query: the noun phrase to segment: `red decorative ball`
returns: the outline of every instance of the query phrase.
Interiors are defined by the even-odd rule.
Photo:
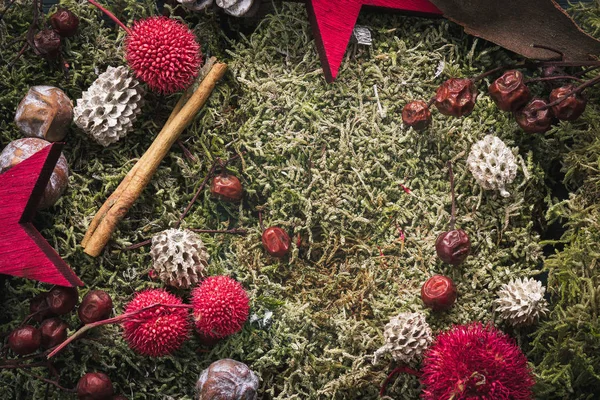
[[[543,133],[547,131],[551,128],[554,119],[551,108],[539,109],[546,106],[547,106],[548,102],[542,99],[534,98],[524,107],[514,113],[515,119],[519,126],[527,133]]]
[[[41,345],[46,349],[48,349],[58,345],[66,340],[67,336],[67,332],[68,326],[65,322],[58,318],[51,318],[43,321],[40,326],[41,336]]]
[[[38,350],[41,344],[42,336],[40,331],[34,327],[29,325],[25,325],[12,331],[8,338],[8,346],[16,355],[25,355],[30,354]]]
[[[421,297],[426,306],[436,311],[441,310],[446,310],[452,307],[456,300],[457,296],[457,292],[455,284],[450,278],[439,275],[434,275],[423,284],[421,291]]]
[[[78,399],[83,400],[106,400],[111,399],[114,393],[114,389],[110,379],[105,373],[88,373],[79,379],[76,389]]]
[[[194,318],[196,329],[200,334],[208,338],[222,338],[236,333],[241,330],[249,315],[249,298],[246,292],[240,283],[227,276],[213,276],[207,278],[197,287],[192,292],[192,301]]]
[[[144,311],[137,314],[123,323],[124,331],[124,337],[130,348],[141,354],[156,357],[167,355],[178,349],[189,336],[190,331],[189,316],[188,310],[184,308],[157,306]],[[181,299],[163,289],[151,289],[137,293],[131,302],[126,306],[125,313],[130,313],[158,303],[165,305],[182,305]]]
[[[102,290],[92,290],[85,295],[78,310],[78,315],[81,321],[85,324],[87,324],[102,320],[107,319],[112,311],[113,305],[112,299],[108,293]]]
[[[198,70],[201,63],[201,54],[200,47],[193,32],[185,25],[175,20],[165,17],[151,17],[143,20],[136,21],[126,41],[126,58],[129,65],[136,73],[136,77],[147,83],[151,90],[166,94],[173,93],[187,88],[198,74]]]
[[[68,287],[56,286],[48,292],[46,300],[50,311],[57,315],[64,315],[72,311],[73,311],[79,300],[77,287]]]
[[[457,400],[479,399],[484,400],[529,400],[533,397],[531,389],[535,382],[528,366],[526,357],[512,339],[492,326],[483,326],[480,322],[455,326],[448,331],[440,334],[424,357],[421,382],[424,387],[422,398],[426,400],[452,399]]]
[[[289,235],[282,229],[278,227],[270,227],[265,229],[262,235],[262,243],[265,250],[271,255],[279,258],[283,257],[288,253],[290,248],[291,242]]]

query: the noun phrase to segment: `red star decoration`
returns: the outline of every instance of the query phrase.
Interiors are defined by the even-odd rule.
[[[31,222],[45,188],[61,153],[62,144],[52,144],[12,168],[0,176],[0,273],[63,286],[83,286],[82,282],[35,228]]]
[[[306,0],[315,38],[327,82],[332,82],[336,77],[361,9],[363,5],[398,10],[420,15],[432,15],[439,16],[443,13],[427,0]]]

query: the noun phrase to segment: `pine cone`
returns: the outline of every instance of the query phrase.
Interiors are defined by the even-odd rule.
[[[418,313],[404,312],[392,318],[386,326],[384,331],[385,345],[376,351],[373,363],[377,363],[380,356],[389,352],[395,361],[409,364],[414,361],[418,360],[433,341],[432,332],[422,313]]]
[[[488,135],[483,139],[472,146],[467,162],[469,169],[478,183],[486,190],[499,190],[502,197],[507,197],[511,194],[504,188],[516,178],[517,166],[515,158],[510,148],[508,148],[502,140],[492,135]]]
[[[199,235],[189,230],[174,229],[170,229],[160,233],[152,238],[151,254],[153,258],[153,268],[163,282],[168,285],[180,288],[187,288],[196,284],[205,275],[205,271],[208,265],[209,257],[206,248]]]
[[[502,286],[498,293],[498,299],[494,300],[497,306],[497,310],[501,313],[501,317],[512,325],[517,326],[531,325],[536,322],[541,316],[545,316],[548,311],[547,307],[547,303],[544,297],[545,289],[540,281],[537,281],[532,278],[517,278]]]
[[[76,125],[95,139],[99,144],[106,146],[117,141],[128,134],[141,110],[143,90],[139,83],[125,66],[118,67],[108,67],[106,71],[100,75],[87,91],[82,93],[82,98],[77,100],[77,104],[74,110]]]
[[[236,17],[250,17],[256,14],[261,2],[260,0],[216,0],[216,5],[224,10],[225,13]],[[213,4],[213,0],[176,0],[186,8],[193,11],[200,11],[209,7]]]

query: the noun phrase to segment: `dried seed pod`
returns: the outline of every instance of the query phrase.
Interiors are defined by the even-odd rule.
[[[580,117],[586,108],[587,100],[579,94],[572,94],[566,98],[564,97],[576,87],[572,84],[553,89],[549,97],[550,103],[558,100],[564,98],[561,102],[553,106],[552,109],[554,116],[560,120],[571,121],[575,120]]]
[[[30,313],[32,314],[36,313],[32,318],[34,321],[39,322],[43,321],[45,319],[54,315],[50,310],[48,306],[47,299],[47,293],[41,293],[36,296],[30,301]]]
[[[58,315],[63,315],[73,311],[79,299],[78,296],[78,292],[77,288],[73,287],[56,286],[51,290],[49,291],[47,297],[47,301],[50,311]]]
[[[259,380],[255,373],[245,364],[231,359],[223,359],[212,363],[209,367],[202,372],[196,386],[197,393],[195,399],[198,400],[255,400],[257,397],[257,392],[259,385]]]
[[[110,379],[106,374],[97,372],[95,373],[87,373],[79,380],[76,388],[78,399],[83,400],[107,400],[111,399],[114,393],[114,389]]]
[[[491,84],[488,89],[489,94],[500,110],[507,111],[516,111],[527,103],[531,97],[530,90],[524,82],[524,76],[519,70],[509,70]]]
[[[236,202],[240,201],[243,195],[243,188],[239,179],[234,175],[223,173],[214,177],[211,184],[210,191],[212,196],[220,200],[228,202]]]
[[[288,253],[290,249],[291,241],[289,235],[282,229],[278,227],[272,227],[265,229],[262,235],[262,243],[265,250],[271,255],[275,257],[282,258]]]
[[[545,316],[548,312],[546,300],[544,298],[545,289],[540,281],[535,280],[532,278],[518,278],[511,280],[508,284],[504,284],[498,292],[498,297],[495,301],[498,311],[503,319],[514,326],[522,326],[531,325],[537,322],[540,317]]]
[[[36,138],[22,138],[9,143],[0,154],[0,173],[4,172],[23,161],[44,148],[51,144],[44,140]],[[66,158],[61,154],[43,194],[39,206],[40,209],[47,208],[55,204],[67,187],[68,183],[69,172]]]
[[[402,117],[403,123],[417,130],[423,130],[427,128],[431,122],[431,113],[428,106],[424,101],[416,100],[417,101],[412,101],[405,105],[402,112]]]
[[[79,24],[79,18],[73,13],[69,10],[64,8],[59,8],[50,18],[50,22],[55,31],[62,37],[69,37],[74,36],[78,28]]]
[[[386,353],[390,353],[395,361],[408,364],[418,361],[433,341],[433,336],[432,331],[425,318],[425,315],[421,313],[403,312],[392,318],[389,323],[385,326],[384,334],[385,344],[375,352],[373,363],[377,363],[380,357]]]
[[[73,117],[73,106],[72,102],[66,94],[61,90],[54,86],[32,86],[28,92],[18,105],[15,117],[15,122],[23,134],[28,137],[35,137],[52,142],[64,140]]]
[[[54,347],[66,340],[67,336],[67,332],[68,326],[65,322],[58,318],[51,318],[43,321],[40,326],[41,336],[41,344],[43,348],[48,349]]]
[[[470,253],[471,245],[469,237],[466,232],[461,229],[454,229],[454,230],[443,232],[437,237],[435,246],[438,257],[444,262],[455,266],[464,262]]]
[[[473,145],[469,154],[467,161],[469,169],[478,183],[486,190],[499,190],[502,197],[507,197],[511,194],[506,190],[506,186],[510,184],[515,179],[517,171],[517,165],[515,157],[511,149],[500,139],[493,135],[488,135]]]
[[[108,293],[102,290],[92,290],[85,295],[78,309],[78,315],[81,321],[85,324],[107,319],[112,311],[113,305],[112,299]]]
[[[48,59],[54,59],[59,55],[61,46],[61,38],[59,34],[52,29],[44,29],[35,34],[33,41],[34,47],[33,45],[34,51],[38,56]]]
[[[450,309],[456,301],[457,295],[456,287],[453,281],[447,277],[439,275],[434,275],[423,284],[421,291],[421,298],[425,305],[435,311]]]
[[[548,104],[544,99],[534,98],[526,106],[514,113],[516,123],[527,133],[543,133],[549,130],[553,122],[553,116],[551,108],[540,109]]]
[[[437,90],[434,103],[439,112],[445,115],[457,117],[467,116],[473,111],[478,93],[474,83],[471,79],[453,78],[444,82]]]
[[[8,338],[8,346],[16,355],[28,355],[38,350],[41,344],[42,336],[40,331],[34,327],[29,325],[26,325],[18,328],[12,331]]]

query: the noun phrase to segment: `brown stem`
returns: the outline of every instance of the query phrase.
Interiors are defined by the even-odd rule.
[[[562,96],[556,100],[545,105],[537,108],[536,111],[547,109],[559,104],[570,96],[581,92],[587,88],[595,85],[600,83],[600,74],[598,76],[587,81],[572,90],[566,94]]]
[[[472,78],[471,79],[474,83],[490,75],[509,69],[518,67],[524,65],[524,63],[515,63],[517,64],[505,65],[501,66],[490,70],[483,73]]]
[[[143,241],[126,247],[121,250],[125,251],[134,250],[145,246],[151,243],[152,239],[148,239]]]
[[[83,335],[87,331],[100,326],[111,324],[119,323],[125,320],[129,319],[150,309],[157,307],[184,308],[190,309],[194,306],[186,304],[177,304],[173,305],[157,303],[142,308],[136,311],[119,315],[115,317],[91,323],[85,325],[64,341],[48,354],[47,358],[49,359],[53,357],[63,350],[66,346]]]
[[[194,163],[198,162],[196,158],[183,143],[181,140],[177,140],[177,143],[186,158]]]
[[[24,370],[21,371],[21,372],[34,378],[42,381],[49,384],[53,385],[59,389],[68,392],[72,393],[76,393],[77,391],[76,389],[72,389],[66,388],[61,385],[56,381],[51,380],[32,373],[28,371]]]
[[[427,107],[430,108],[431,108],[431,106],[435,103],[436,97],[437,96],[433,96],[427,103]]]
[[[225,234],[241,235],[245,235],[247,234],[247,230],[242,228],[235,228],[227,230],[215,230],[203,229],[187,228],[190,230],[197,233],[209,233],[220,234],[218,233]]]
[[[94,0],[88,0],[88,2],[97,8],[101,11],[117,24],[119,26],[123,29],[124,29],[127,34],[130,35],[131,33],[130,29],[125,25],[113,14]]]
[[[259,211],[259,225],[261,229],[262,232],[263,230],[263,233],[265,229],[264,226],[262,216],[262,211]]]
[[[451,198],[452,200],[450,226],[450,230],[454,230],[455,226],[456,218],[456,206],[455,195],[454,178],[452,166],[452,162],[448,160],[447,165],[449,171],[449,175],[451,190]]]
[[[523,82],[526,84],[535,82],[539,82],[557,80],[575,80],[581,82],[585,81],[584,80],[580,78],[578,78],[574,76],[564,75],[566,76],[559,76],[541,77],[529,79]]]

